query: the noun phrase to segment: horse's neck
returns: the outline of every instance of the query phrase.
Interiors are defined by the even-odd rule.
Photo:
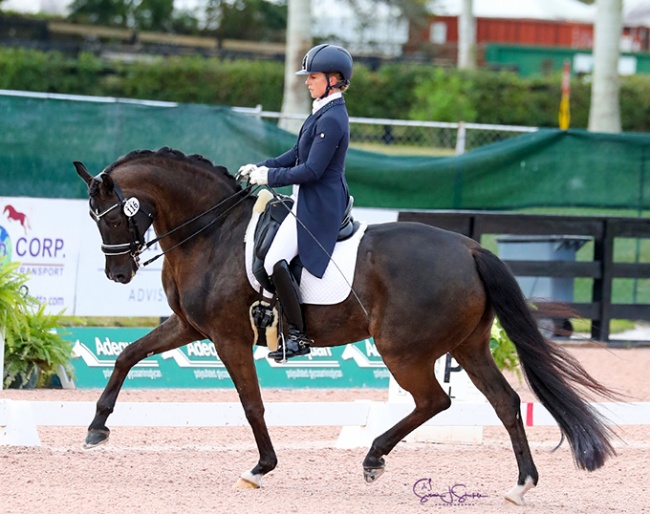
[[[225,232],[221,237],[230,237],[237,227],[232,222],[240,216],[241,204],[229,211],[232,205],[237,202],[237,198],[232,198],[236,191],[231,185],[218,177],[209,181],[196,181],[197,176],[162,178],[155,182],[149,195],[154,203],[155,213],[154,229],[159,237],[171,231],[177,230],[167,238],[163,245],[177,244],[181,240],[198,233],[213,233],[220,230],[224,225],[228,225],[231,230]]]

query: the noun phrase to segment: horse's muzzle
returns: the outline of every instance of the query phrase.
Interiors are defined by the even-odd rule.
[[[108,279],[118,283],[124,284],[128,284],[133,278],[135,276],[136,270],[132,269],[112,270],[107,267],[105,270],[106,275]]]

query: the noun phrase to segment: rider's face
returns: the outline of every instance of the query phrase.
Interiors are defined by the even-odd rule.
[[[320,72],[309,74],[305,82],[310,92],[311,97],[315,99],[322,97],[325,93],[327,85],[327,82],[325,74]]]

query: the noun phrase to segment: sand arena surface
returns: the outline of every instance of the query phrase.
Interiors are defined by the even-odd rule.
[[[458,500],[446,505],[444,493],[458,484],[455,491],[468,495],[461,511],[484,514],[499,513],[650,513],[650,425],[617,428],[620,439],[614,442],[618,456],[593,473],[576,470],[566,443],[555,453],[550,452],[560,439],[556,427],[531,427],[526,430],[540,476],[539,485],[525,495],[528,505],[521,508],[503,501],[503,495],[516,483],[517,467],[504,427],[484,427],[483,444],[400,443],[386,459],[386,473],[372,486],[364,482],[361,465],[368,448],[345,450],[335,449],[338,427],[306,428],[270,427],[279,461],[278,468],[264,478],[262,489],[242,491],[231,488],[240,474],[256,465],[258,457],[250,428],[150,428],[114,427],[108,444],[92,450],[81,449],[86,427],[39,427],[42,447],[0,447],[0,514],[26,514],[38,512],[109,513],[304,513],[366,513],[457,512],[448,508],[461,506]],[[618,349],[574,348],[570,350],[598,380],[628,396],[628,400],[650,402],[650,348]],[[306,390],[264,390],[265,401],[352,401],[356,399],[387,400],[387,390]],[[203,390],[123,390],[118,401],[239,401],[234,390]],[[0,391],[0,398],[35,400],[97,401],[99,390],[65,391],[61,390],[9,391]],[[412,489],[419,480],[440,495],[422,503]],[[526,386],[509,377],[524,401],[534,399]]]

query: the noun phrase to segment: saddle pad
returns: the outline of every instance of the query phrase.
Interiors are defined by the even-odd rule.
[[[367,223],[361,223],[360,227],[349,239],[337,243],[332,256],[332,261],[328,266],[322,280],[316,277],[303,268],[301,278],[300,290],[303,304],[332,305],[342,302],[349,296],[356,266],[357,255],[360,241],[367,227]],[[252,272],[254,238],[255,228],[261,214],[254,210],[245,235],[245,263],[247,275],[251,285],[257,292],[262,288]],[[263,295],[267,298],[271,298],[272,294],[263,289]]]

